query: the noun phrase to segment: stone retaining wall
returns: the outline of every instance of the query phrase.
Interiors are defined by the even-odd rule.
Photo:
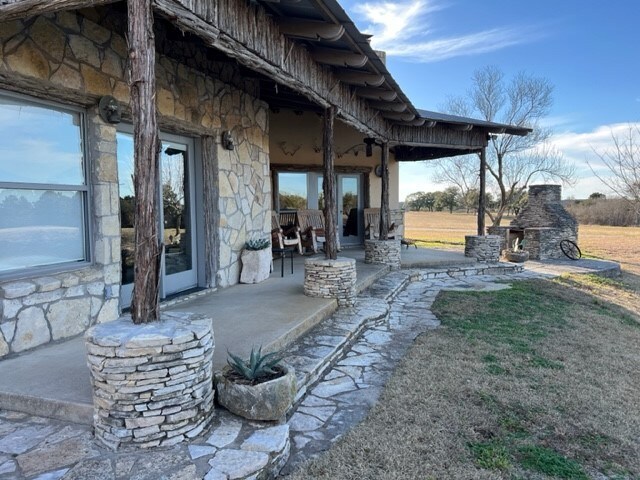
[[[379,264],[388,265],[393,269],[399,269],[401,266],[401,244],[400,240],[381,240],[372,239],[368,240],[365,240],[365,263],[370,264]]]
[[[211,318],[192,313],[162,312],[162,321],[136,326],[126,317],[90,328],[85,335],[88,366],[91,371],[94,401],[94,417],[95,437],[104,445],[114,450],[122,446],[152,447],[173,445],[198,435],[210,422],[213,406],[212,362],[214,343]]]
[[[501,237],[497,235],[487,235],[483,236],[473,235],[465,236],[465,257],[475,258],[480,262],[494,263],[499,262],[501,245]]]
[[[317,259],[312,259],[305,260],[305,269],[304,292],[307,296],[326,298],[336,298],[339,306],[354,306],[356,298],[356,281],[357,277],[356,272],[355,259],[345,258],[339,258],[335,260]]]

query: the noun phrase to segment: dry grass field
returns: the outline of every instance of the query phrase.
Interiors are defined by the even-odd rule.
[[[579,246],[585,256],[614,260],[620,262],[623,269],[631,273],[640,274],[640,227],[616,227],[592,225],[579,225]],[[406,218],[405,237],[423,240],[426,245],[435,247],[461,249],[464,245],[464,235],[475,234],[477,220],[475,215],[471,214],[440,212],[406,212]],[[506,216],[501,224],[506,225],[512,219]],[[491,221],[487,218],[486,224],[490,225]]]

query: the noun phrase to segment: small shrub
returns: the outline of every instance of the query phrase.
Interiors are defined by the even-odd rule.
[[[245,244],[245,249],[254,251],[261,250],[268,248],[269,248],[270,244],[270,243],[269,239],[264,238],[262,239],[254,239],[248,240]]]
[[[239,357],[229,352],[228,365],[235,374],[248,381],[255,383],[270,377],[276,376],[280,373],[279,364],[284,357],[278,351],[262,355],[262,346],[256,350],[253,346],[248,362]]]

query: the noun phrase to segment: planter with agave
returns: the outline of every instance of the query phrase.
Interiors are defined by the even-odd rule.
[[[258,283],[267,279],[271,273],[272,258],[269,239],[256,239],[247,241],[241,255],[242,269],[240,279],[240,283]]]
[[[251,350],[250,359],[246,361],[235,355],[229,353],[228,366],[215,374],[215,384],[219,403],[233,413],[251,420],[275,421],[282,419],[291,406],[296,394],[296,382],[294,368],[281,363],[282,357],[279,352],[275,352],[262,355],[262,348]]]

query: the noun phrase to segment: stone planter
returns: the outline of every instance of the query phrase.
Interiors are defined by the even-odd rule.
[[[485,235],[481,236],[477,235],[469,235],[465,237],[465,257],[475,258],[480,262],[493,263],[497,263],[500,257],[501,241],[501,237],[497,235]]]
[[[267,248],[268,249],[256,250],[252,250],[244,249],[241,254],[242,270],[241,269],[240,283],[250,284],[251,283],[259,283],[269,278],[271,272],[272,262],[272,257],[271,250]]]
[[[304,293],[308,296],[324,298],[336,298],[339,306],[354,306],[356,297],[356,281],[357,277],[355,259],[347,258],[337,258],[336,260],[320,259],[311,258],[305,261]]]
[[[391,269],[399,269],[401,265],[401,241],[393,239],[391,240],[384,240],[370,239],[365,241],[365,263],[372,264],[381,264],[390,266]]]
[[[508,261],[516,263],[520,263],[524,262],[529,259],[529,252],[527,251],[521,250],[523,251],[509,251],[505,252],[505,257]]]
[[[96,440],[114,450],[122,446],[150,447],[175,445],[186,439],[196,437],[209,423],[213,409],[212,362],[214,343],[211,318],[193,313],[163,312],[161,321],[140,325],[133,324],[130,317],[94,326],[85,333],[88,366],[91,372],[94,404],[94,426]]]
[[[284,375],[275,379],[255,385],[249,385],[238,383],[228,379],[225,374],[229,371],[228,366],[221,372],[215,372],[215,384],[218,395],[218,403],[235,414],[251,420],[273,421],[281,420],[291,406],[296,394],[296,381],[294,368],[286,365],[282,365],[285,371]]]

